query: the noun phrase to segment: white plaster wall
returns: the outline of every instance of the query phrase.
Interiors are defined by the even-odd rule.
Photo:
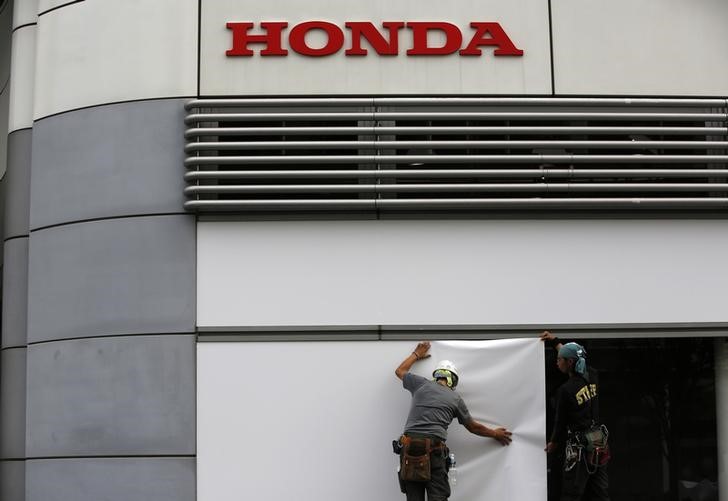
[[[560,0],[552,3],[555,88],[556,94],[572,94],[724,96],[728,94],[728,68],[726,53],[728,45],[728,2],[723,0],[627,0]]]
[[[13,0],[13,28],[24,25],[37,22],[38,4],[39,0]]]
[[[0,13],[0,179],[5,175],[7,164],[7,138],[9,114],[10,77],[12,26],[12,7],[9,5],[5,5]]]
[[[0,179],[5,175],[7,167],[7,142],[8,138],[7,129],[7,119],[9,112],[9,98],[10,94],[9,89],[6,88],[4,92],[0,93],[0,120],[3,120],[0,126]]]
[[[198,223],[198,326],[205,327],[312,325],[418,325],[614,323],[722,322],[728,321],[728,269],[724,263],[728,252],[728,220],[564,220],[380,221],[204,222]]]
[[[9,132],[20,129],[32,127],[33,121],[33,109],[35,70],[36,40],[36,25],[30,25],[13,31],[12,39],[10,85],[11,96],[9,108]]]
[[[73,3],[73,0],[31,0],[36,2],[38,6],[38,12],[42,13],[52,9],[56,8]]]
[[[116,1],[86,1],[64,7],[40,16],[38,26],[38,47],[36,85],[35,118],[87,106],[127,100],[187,96],[195,96],[197,91],[197,28],[198,2],[194,0],[122,0]]]
[[[407,94],[427,93],[530,94],[551,93],[547,2],[539,0],[513,0],[506,2],[491,0],[460,0],[456,1],[424,0],[371,0],[367,2],[348,0],[304,2],[297,0],[280,0],[273,2],[230,0],[207,0],[202,3],[201,70],[201,93],[209,95],[264,94],[336,94],[345,93],[384,94],[388,93]],[[285,57],[227,57],[224,52],[231,47],[231,31],[226,28],[226,22],[240,22],[287,21],[290,28],[297,23],[312,20],[328,21],[343,27],[344,21],[371,21],[378,25],[383,21],[447,21],[458,25],[469,42],[470,21],[498,21],[518,48],[525,50],[522,57],[494,57],[491,49],[484,47],[482,57],[443,56],[408,57],[403,54],[409,46],[409,30],[401,30],[399,56],[379,56],[371,50],[367,57],[346,57],[343,51],[328,57],[305,57],[292,51]],[[313,33],[311,46],[323,46],[323,41],[315,42]],[[284,32],[284,47],[289,46]]]

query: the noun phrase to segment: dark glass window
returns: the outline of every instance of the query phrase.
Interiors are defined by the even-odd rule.
[[[703,338],[671,338],[663,339],[580,340],[588,352],[590,364],[599,370],[601,391],[600,404],[602,421],[609,427],[613,458],[608,467],[611,499],[623,501],[673,501],[717,501],[717,452],[713,339]],[[547,426],[551,431],[555,390],[566,378],[556,369],[556,352],[547,349]],[[552,457],[549,462],[549,500],[557,500],[560,486],[560,458]]]

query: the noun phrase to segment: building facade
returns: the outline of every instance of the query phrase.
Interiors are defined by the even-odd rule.
[[[0,497],[4,500],[193,500],[197,498],[196,352],[204,342],[365,340],[482,339],[533,336],[544,328],[585,341],[620,389],[639,379],[656,382],[642,393],[610,391],[615,429],[643,430],[633,448],[622,442],[623,457],[636,457],[647,448],[642,484],[627,467],[617,465],[612,487],[626,499],[684,499],[699,483],[712,490],[728,473],[724,457],[728,435],[727,325],[728,162],[728,4],[719,0],[493,1],[256,2],[225,0],[10,0],[0,3],[1,54],[0,137],[4,207],[0,408]]]

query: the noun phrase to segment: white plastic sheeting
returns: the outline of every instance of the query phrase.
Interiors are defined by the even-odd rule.
[[[414,342],[341,342],[202,343],[198,345],[198,500],[203,501],[262,499],[269,501],[304,499],[327,501],[402,501],[396,477],[397,458],[391,451],[391,441],[402,432],[411,399],[393,371],[415,346]],[[450,501],[542,501],[546,499],[544,349],[538,339],[513,339],[490,341],[432,342],[431,358],[415,363],[412,372],[428,376],[439,359],[453,360],[462,374],[458,388],[475,419],[491,427],[505,426],[513,431],[513,445],[504,448],[494,440],[472,435],[454,420],[449,430],[448,446],[455,452],[460,472]]]

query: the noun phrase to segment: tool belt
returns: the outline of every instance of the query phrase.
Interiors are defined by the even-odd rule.
[[[400,480],[404,482],[428,482],[431,478],[431,470],[430,455],[434,452],[447,450],[445,442],[439,439],[426,437],[421,438],[407,435],[402,435],[398,442],[401,448],[400,457],[400,470],[399,472]]]
[[[605,425],[593,424],[590,428],[584,431],[575,432],[569,431],[569,436],[566,446],[565,469],[567,471],[571,470],[583,457],[589,474],[594,473],[598,467],[606,465],[612,457],[608,443],[609,431]]]

